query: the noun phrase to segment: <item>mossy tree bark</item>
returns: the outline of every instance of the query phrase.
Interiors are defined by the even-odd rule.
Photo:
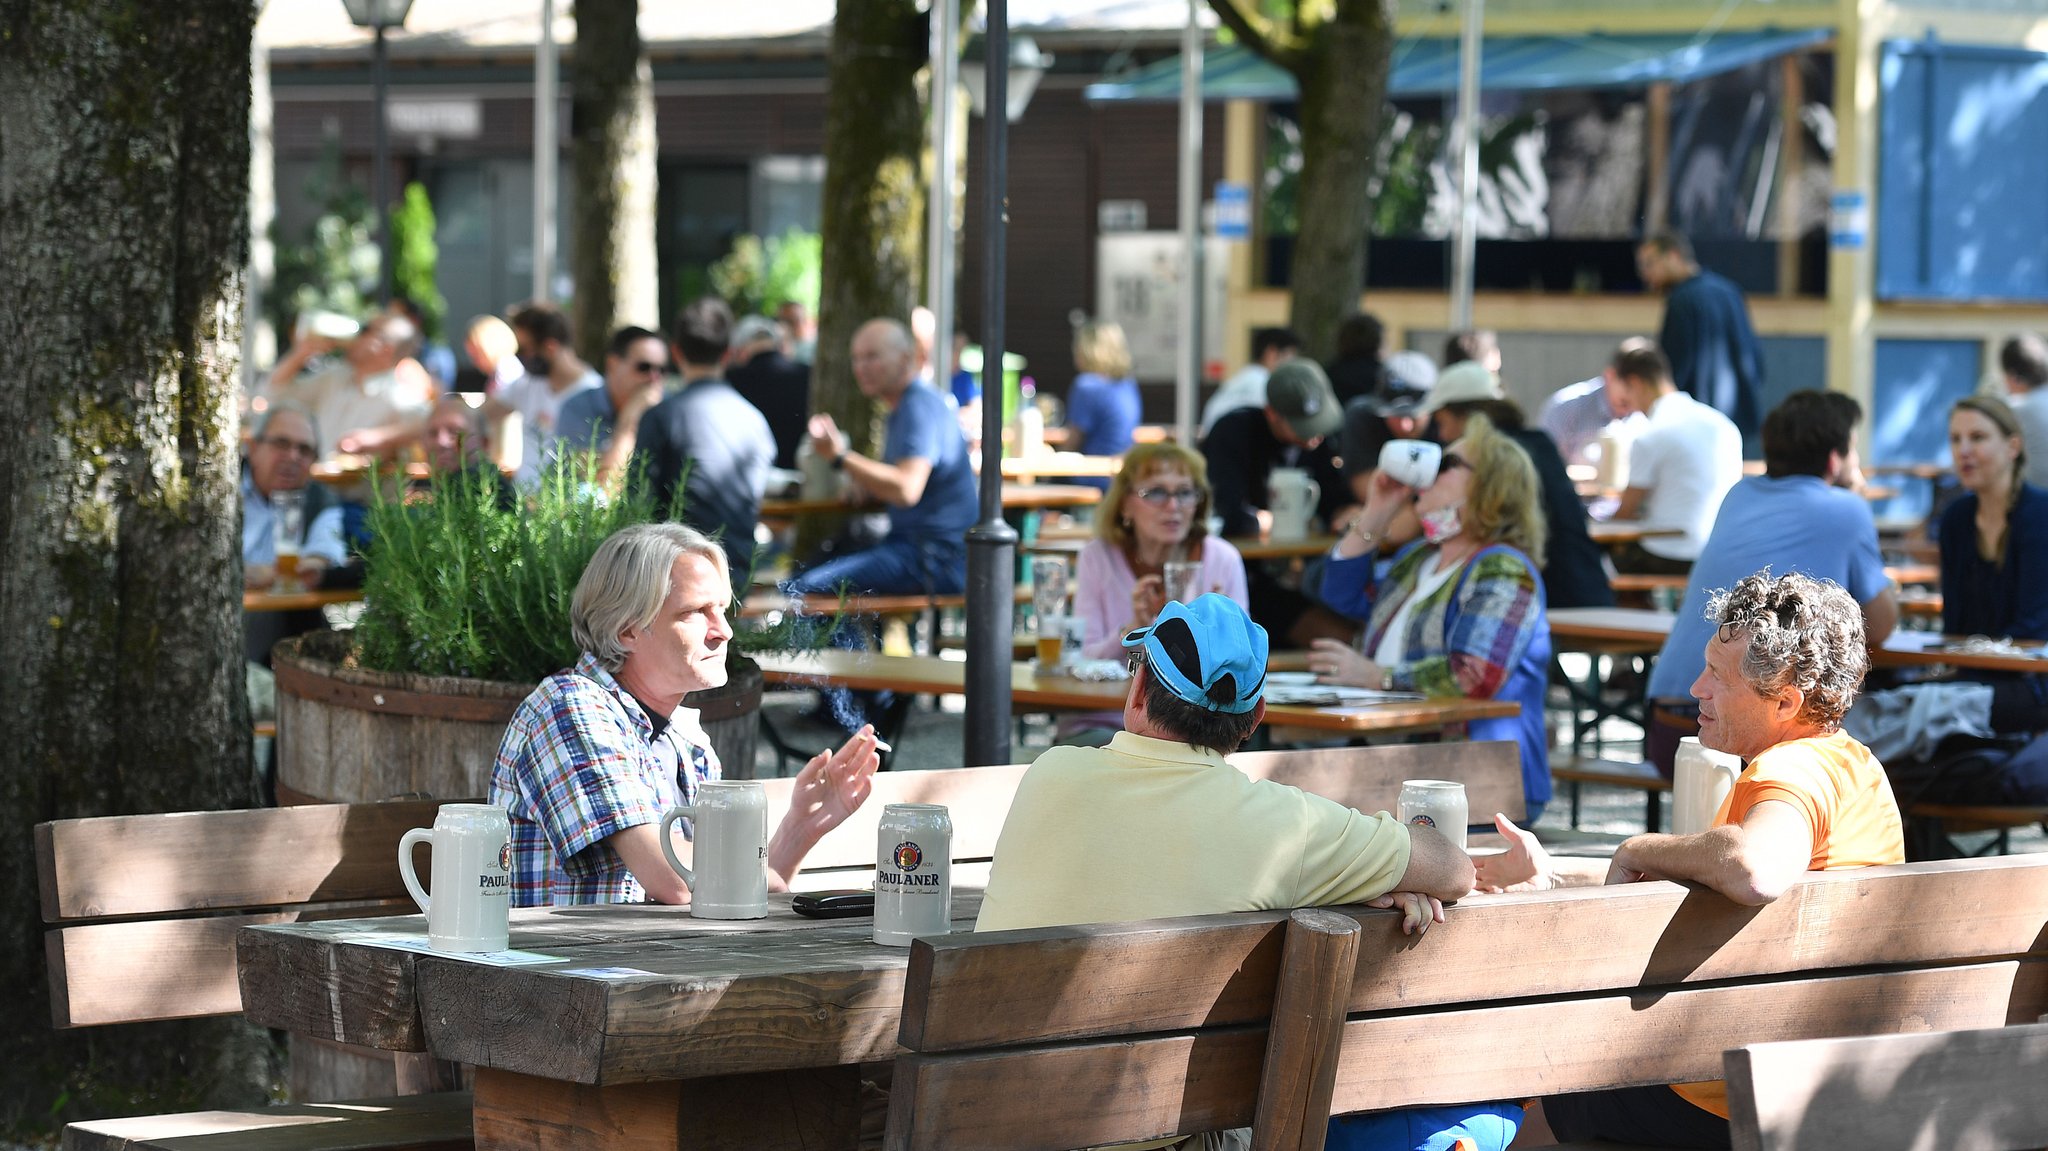
[[[1293,74],[1298,82],[1302,161],[1299,189],[1299,234],[1295,243],[1290,290],[1290,325],[1303,340],[1305,353],[1324,361],[1335,355],[1337,327],[1356,308],[1365,285],[1367,243],[1377,151],[1393,42],[1393,0],[1336,0],[1323,4],[1295,3],[1290,18],[1268,18],[1249,0],[1208,0],[1220,19],[1252,50]]]
[[[837,6],[830,46],[822,225],[822,294],[812,386],[812,411],[830,413],[865,454],[879,447],[879,408],[858,392],[851,369],[850,340],[859,326],[872,318],[889,317],[907,323],[922,274],[925,126],[921,84],[929,57],[929,21],[912,0],[871,0]]]
[[[42,819],[239,806],[254,802],[240,632],[237,427],[240,307],[247,248],[251,0],[0,0],[0,375],[0,422],[11,438],[0,456],[0,722],[9,746],[0,770],[0,978],[14,996],[0,1031],[0,1129],[28,1131],[84,1116],[260,1102],[277,1069],[269,1037],[236,1020],[54,1034],[50,1026],[31,826]]]
[[[637,29],[638,0],[577,0],[572,102],[573,166],[576,189],[573,319],[579,356],[599,367],[610,333],[627,323],[658,328],[655,220],[657,187],[655,121],[650,70]]]

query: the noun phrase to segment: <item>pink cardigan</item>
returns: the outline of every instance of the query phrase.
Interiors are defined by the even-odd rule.
[[[1098,538],[1083,548],[1077,564],[1075,611],[1087,622],[1082,656],[1089,659],[1121,658],[1122,629],[1131,621],[1131,597],[1137,579],[1120,549]],[[1202,593],[1219,592],[1249,610],[1244,560],[1234,547],[1220,537],[1208,536],[1202,542],[1202,567],[1197,586]]]

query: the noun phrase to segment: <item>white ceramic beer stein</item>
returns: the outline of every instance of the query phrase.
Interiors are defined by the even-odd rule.
[[[1271,472],[1268,482],[1269,509],[1273,520],[1271,538],[1276,541],[1306,539],[1320,496],[1320,487],[1303,469],[1277,468]]]
[[[1412,779],[1403,781],[1398,800],[1397,816],[1405,824],[1430,827],[1460,851],[1465,851],[1467,846],[1468,802],[1464,786],[1461,782],[1440,780]]]
[[[504,809],[488,804],[445,804],[439,809],[432,829],[418,828],[407,831],[401,839],[398,862],[404,884],[428,920],[430,946],[436,950],[454,952],[490,952],[507,950],[511,885],[511,850],[508,819]],[[413,860],[414,847],[421,843],[431,844],[432,897],[419,884]]]
[[[1690,834],[1708,830],[1729,794],[1742,767],[1740,758],[1732,754],[1705,748],[1696,735],[1681,739],[1674,762],[1672,829],[1675,834]]]
[[[691,915],[699,918],[732,920],[762,918],[767,915],[767,878],[764,870],[767,838],[765,790],[758,781],[713,780],[699,784],[696,803],[667,811],[660,824],[660,844],[670,864],[691,888]],[[694,871],[683,865],[675,853],[670,831],[674,823],[685,816],[693,820]]]

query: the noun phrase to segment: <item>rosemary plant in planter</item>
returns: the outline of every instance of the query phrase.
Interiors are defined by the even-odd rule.
[[[569,606],[583,569],[602,541],[621,528],[656,518],[652,500],[641,493],[596,500],[588,472],[566,467],[549,473],[538,492],[507,509],[489,475],[452,475],[402,500],[379,497],[367,516],[371,539],[365,555],[365,611],[352,632],[317,632],[279,646],[280,799],[367,801],[408,793],[452,799],[485,795],[503,726],[540,678],[574,665],[580,653],[570,635]],[[736,622],[727,686],[693,695],[728,777],[752,774],[762,680],[759,669],[743,652],[786,649],[806,642],[796,627],[751,628]],[[747,573],[734,573],[743,595]]]

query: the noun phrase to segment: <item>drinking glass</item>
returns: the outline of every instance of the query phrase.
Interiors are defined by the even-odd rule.
[[[274,519],[275,565],[277,577],[275,587],[279,593],[292,593],[302,590],[298,580],[298,563],[305,530],[303,491],[280,491],[272,494],[270,498]]]

